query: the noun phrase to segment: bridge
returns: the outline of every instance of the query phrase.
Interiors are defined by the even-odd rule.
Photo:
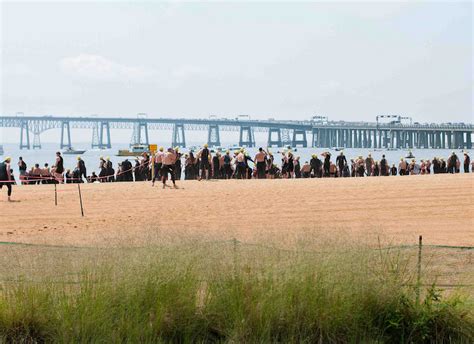
[[[27,116],[19,114],[12,116],[0,116],[0,126],[6,128],[20,128],[20,149],[41,149],[40,134],[48,130],[59,129],[61,133],[60,149],[72,147],[71,128],[92,129],[91,148],[112,148],[111,129],[132,129],[131,143],[148,145],[150,141],[149,130],[173,130],[172,146],[186,147],[185,131],[190,130],[207,131],[207,141],[210,146],[221,146],[220,131],[239,131],[239,146],[255,147],[254,132],[264,132],[268,134],[267,143],[269,147],[286,145],[308,147],[309,143],[312,147],[377,148],[450,148],[448,149],[461,148],[471,149],[474,125],[461,123],[457,124],[421,124],[417,123],[403,124],[400,120],[387,123],[380,123],[377,116],[377,122],[357,122],[314,120],[302,121],[290,120],[286,121],[270,119],[266,120],[251,120],[247,117],[198,119],[186,118],[150,118],[143,114],[132,117],[102,117],[98,116],[80,117],[58,116]],[[33,142],[29,139],[33,133]]]

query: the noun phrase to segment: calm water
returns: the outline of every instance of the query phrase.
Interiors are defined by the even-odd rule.
[[[42,144],[42,149],[30,150],[20,150],[17,144],[7,144],[3,144],[4,152],[2,159],[7,156],[11,156],[15,175],[18,176],[18,169],[16,165],[18,157],[22,156],[30,169],[36,162],[42,166],[47,162],[51,166],[55,161],[55,152],[58,151],[58,144],[48,143]],[[74,148],[88,150],[81,155],[87,166],[88,174],[94,171],[98,173],[99,158],[109,156],[115,168],[118,162],[124,161],[125,157],[116,156],[119,149],[128,149],[129,147],[127,143],[120,144],[116,143],[112,149],[101,150],[97,149],[88,149],[89,144],[77,144]],[[368,149],[345,149],[344,153],[347,159],[353,158],[363,154],[364,158],[370,151],[375,160],[380,160],[384,153],[390,165],[394,162],[398,167],[399,158],[407,156],[408,150],[388,151],[376,151]],[[446,158],[451,154],[452,150],[444,149],[413,149],[412,152],[418,162],[421,159],[431,159],[436,156]],[[330,151],[334,161],[336,155],[341,153],[330,149],[316,148],[297,148],[294,154],[299,157],[302,163],[309,160],[314,153],[319,154],[325,151]],[[66,169],[76,167],[77,155],[63,155]],[[269,148],[275,157],[275,161],[279,166],[281,163],[281,159],[277,152],[282,151],[282,148]],[[248,148],[247,150],[253,158],[258,148]],[[462,161],[462,150],[456,149],[455,152]],[[167,143],[160,143],[165,147],[167,147]],[[182,149],[183,152],[187,152],[187,149]],[[133,156],[128,158],[133,161]],[[190,146],[194,145],[191,142]],[[267,146],[263,145],[264,149]],[[228,146],[223,145],[224,148]],[[472,154],[469,155],[473,158]]]

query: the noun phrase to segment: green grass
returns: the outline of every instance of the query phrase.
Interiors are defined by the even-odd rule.
[[[460,292],[443,293],[434,286],[422,288],[420,301],[416,302],[415,256],[412,251],[374,250],[356,246],[339,248],[320,245],[321,252],[285,251],[255,246],[216,243],[134,249],[86,250],[67,250],[16,248],[15,255],[28,254],[9,276],[5,273],[0,296],[0,342],[114,343],[123,342],[231,342],[264,343],[268,342],[341,343],[472,343],[474,339],[474,320],[472,300]],[[430,277],[424,276],[423,283],[435,281]]]

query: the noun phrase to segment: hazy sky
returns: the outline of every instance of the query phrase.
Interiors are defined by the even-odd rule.
[[[249,115],[253,118],[303,119],[315,114],[324,114],[335,120],[374,120],[377,114],[400,114],[412,116],[415,121],[458,121],[473,122],[473,8],[470,2],[377,3],[371,2],[265,3],[239,2],[213,3],[91,2],[79,3],[37,2],[31,3],[1,2],[1,113],[84,115],[94,114],[132,116],[144,111],[151,117],[195,117]]]

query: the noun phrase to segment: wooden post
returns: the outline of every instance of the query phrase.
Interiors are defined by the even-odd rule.
[[[54,183],[55,199],[55,206],[57,206],[57,192],[56,179],[54,179]]]
[[[420,235],[419,238],[418,254],[417,271],[417,276],[416,295],[416,303],[419,304],[420,297],[421,279],[421,270],[422,250],[422,235]]]
[[[78,183],[78,189],[80,202],[81,212],[82,217],[84,217],[83,205],[82,201],[82,197],[80,187],[80,183]]]

